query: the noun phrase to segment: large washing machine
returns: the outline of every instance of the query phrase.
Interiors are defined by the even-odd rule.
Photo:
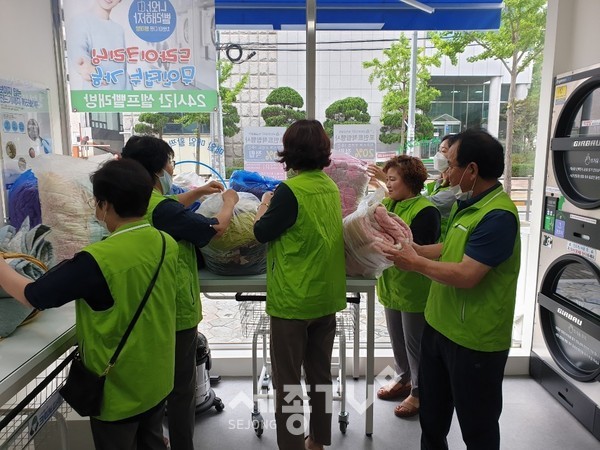
[[[600,266],[600,138],[600,65],[555,77],[552,124],[544,202],[544,216],[541,240],[536,317],[530,369],[530,374],[587,428],[600,440]]]

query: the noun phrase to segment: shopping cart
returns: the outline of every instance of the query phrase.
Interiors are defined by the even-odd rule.
[[[266,294],[262,293],[238,293],[234,296],[239,303],[242,333],[244,337],[252,337],[252,368],[253,390],[253,410],[251,414],[251,418],[255,434],[260,437],[264,430],[264,420],[259,407],[259,400],[272,398],[269,393],[271,380],[270,369],[270,359],[268,349],[268,339],[270,324],[269,315],[265,312]],[[338,421],[341,433],[345,433],[349,422],[349,414],[346,410],[346,341],[354,339],[354,361],[353,376],[357,378],[357,363],[359,351],[358,347],[360,319],[360,293],[347,294],[348,307],[336,314],[336,336],[339,342],[339,358],[337,383],[334,392],[333,401],[340,401],[340,412],[338,416]],[[262,337],[262,365],[259,375],[258,364],[258,338]]]

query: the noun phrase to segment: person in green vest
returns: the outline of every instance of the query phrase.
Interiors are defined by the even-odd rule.
[[[420,342],[425,322],[424,315],[425,305],[431,282],[426,276],[418,273],[402,271],[393,266],[384,271],[377,282],[377,291],[378,297],[384,308],[388,331],[394,356],[396,377],[388,384],[377,391],[378,399],[389,400],[406,397],[394,410],[395,415],[402,418],[412,417],[419,413],[419,389],[418,376],[420,353]],[[387,210],[397,215],[410,227],[414,242],[420,245],[426,245],[436,243],[440,236],[440,213],[432,203],[420,194],[428,175],[426,169],[421,159],[406,155],[400,155],[389,160],[384,166],[381,173],[373,173],[378,178],[386,177],[387,196],[382,202]]]
[[[265,193],[257,211],[254,233],[259,242],[268,242],[267,261],[267,293],[266,310],[271,320],[270,349],[274,384],[276,388],[276,408],[275,413],[278,447],[283,450],[320,449],[331,444],[332,399],[331,358],[336,329],[336,313],[346,307],[346,288],[344,247],[340,193],[336,184],[321,170],[330,164],[331,144],[321,124],[315,120],[299,120],[288,128],[283,137],[283,149],[278,155],[286,170],[294,170],[298,175],[281,183],[273,193]],[[301,375],[302,365],[306,375],[306,386],[311,408],[309,434],[304,438]]]
[[[442,239],[445,232],[450,211],[456,200],[454,193],[450,190],[450,186],[448,178],[448,171],[447,154],[455,135],[446,135],[441,140],[438,151],[433,159],[434,169],[440,172],[440,178],[425,185],[426,190],[425,197],[433,203],[437,207],[440,212],[442,220],[441,226],[442,234]]]
[[[422,429],[421,445],[423,449],[447,449],[447,435],[455,408],[467,449],[498,449],[500,445],[499,420],[502,409],[502,381],[510,347],[518,276],[520,265],[520,221],[516,207],[498,180],[504,169],[504,153],[501,144],[484,130],[468,130],[457,135],[448,153],[450,185],[458,200],[452,210],[443,244],[407,247],[397,251],[389,251],[389,256],[398,268],[423,274],[432,280],[425,312],[426,323],[421,344],[420,389],[420,421]]]
[[[103,372],[132,319],[157,269],[163,249],[162,233],[165,239],[165,256],[153,289],[116,362],[106,376],[100,415],[89,419],[96,450],[132,448],[166,449],[162,429],[166,398],[173,387],[175,348],[175,321],[176,275],[178,267],[178,246],[172,238],[152,227],[144,217],[153,186],[151,178],[139,163],[129,160],[111,160],[91,176],[94,197],[92,214],[111,232],[105,240],[88,245],[71,259],[62,262],[34,282],[18,274],[0,257],[0,285],[21,303],[41,310],[61,306],[74,300],[76,313],[76,333],[82,360],[87,369],[99,375]]]
[[[171,191],[174,163],[173,159],[174,155],[173,149],[163,140],[152,136],[132,136],[127,142],[122,152],[122,159],[132,159],[141,163],[153,180],[153,189],[146,216],[149,222],[158,229],[167,233],[177,241],[179,248],[179,268],[177,278],[178,293],[177,291],[175,374],[174,387],[167,400],[169,438],[171,450],[194,450],[193,438],[195,423],[195,411],[197,327],[202,318],[196,249],[205,246],[210,240],[223,234],[231,220],[234,207],[238,200],[237,192],[230,190],[223,192],[223,206],[215,218],[208,218],[185,208],[204,195],[220,192],[225,188],[219,183],[212,181],[205,185],[175,196],[166,195]]]

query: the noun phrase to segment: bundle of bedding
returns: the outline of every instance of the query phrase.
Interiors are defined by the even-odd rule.
[[[266,258],[267,246],[258,242],[254,236],[254,220],[260,202],[255,195],[250,193],[240,192],[238,202],[234,208],[231,223],[223,235],[218,238],[214,238],[205,246],[200,249],[207,269],[216,274],[223,275],[252,275],[266,272]],[[207,196],[196,212],[207,217],[215,217],[223,206],[222,193]]]
[[[98,163],[62,155],[48,155],[43,158],[38,158],[40,166],[32,168],[38,180],[42,219],[42,223],[50,227],[52,231],[47,238],[52,244],[56,257],[56,262],[71,258],[89,244],[99,241],[107,235],[107,231],[100,225],[95,216],[95,211],[92,205],[93,196],[91,183],[89,175],[98,169]]]
[[[354,212],[361,200],[365,195],[370,177],[367,172],[367,164],[360,160],[349,155],[334,152],[331,156],[331,164],[323,169],[326,174],[336,183],[340,192],[342,207],[342,216],[345,217]]]
[[[383,255],[386,248],[401,248],[412,243],[412,232],[406,223],[396,215],[387,211],[381,201],[385,192],[381,189],[364,198],[355,212],[344,218],[343,224],[346,260],[346,271],[348,275],[353,276],[378,277],[387,268],[394,264]]]

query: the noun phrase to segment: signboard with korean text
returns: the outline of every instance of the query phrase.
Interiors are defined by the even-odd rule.
[[[0,138],[3,166],[3,183],[5,188],[9,189],[20,174],[28,169],[32,160],[40,155],[52,153],[51,126],[48,89],[24,82],[4,80],[0,80],[0,117],[1,123]]]
[[[214,19],[214,0],[63,0],[68,68],[72,110],[79,112],[211,112],[217,108],[216,50],[213,37]]]
[[[333,152],[340,153],[345,153],[368,163],[374,163],[376,160],[376,151],[379,125],[364,124],[358,125],[342,125],[334,124]]]
[[[277,162],[278,159],[277,152],[283,149],[282,139],[286,129],[285,127],[244,127],[243,135],[244,169],[248,171],[258,172],[262,175],[280,180],[286,179],[286,174],[282,163]]]

